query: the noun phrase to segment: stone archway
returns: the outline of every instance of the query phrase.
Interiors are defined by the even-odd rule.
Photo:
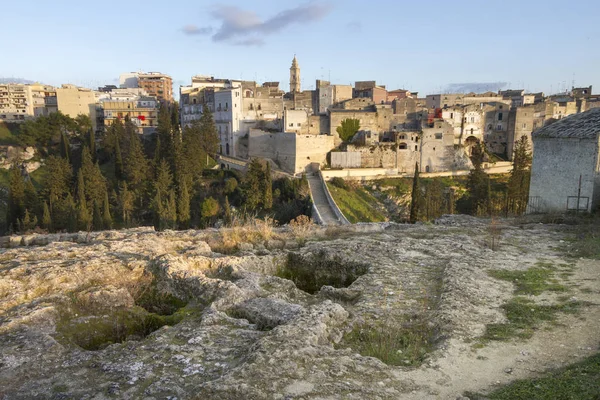
[[[473,147],[479,144],[480,140],[474,136],[470,136],[465,139],[464,144],[465,150],[468,155],[471,156]]]

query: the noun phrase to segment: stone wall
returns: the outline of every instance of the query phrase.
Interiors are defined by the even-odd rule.
[[[333,136],[325,135],[300,135],[293,133],[281,132],[271,133],[253,129],[249,132],[248,157],[257,157],[271,159],[277,163],[282,170],[295,174],[300,174],[312,168],[312,164],[324,165],[326,162],[327,154],[334,146],[334,140]]]
[[[580,196],[589,198],[587,211],[590,211],[600,203],[600,186],[598,149],[600,145],[598,138],[593,139],[565,138],[534,138],[535,152],[533,158],[530,189],[530,211],[545,212],[566,212],[568,196],[578,196],[579,182],[581,175],[581,192]]]

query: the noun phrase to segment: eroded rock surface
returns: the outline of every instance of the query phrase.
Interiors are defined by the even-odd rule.
[[[493,252],[487,244],[489,221],[466,217],[445,217],[436,225],[368,224],[328,230],[320,229],[301,243],[285,237],[239,246],[237,256],[214,253],[207,242],[214,231],[157,232],[141,229],[84,234],[35,236],[12,241],[0,253],[0,399],[58,398],[62,399],[383,399],[456,398],[463,390],[485,387],[494,382],[496,364],[489,359],[490,380],[477,383],[452,380],[452,368],[466,368],[476,360],[483,362],[468,344],[484,332],[485,324],[504,320],[500,305],[511,296],[512,284],[492,279],[486,272],[489,268],[524,270],[542,259],[560,261],[557,247],[565,235],[554,228],[541,225],[515,226],[505,221],[499,230],[501,249]],[[373,357],[362,356],[343,336],[359,325],[379,329],[419,321],[431,345],[421,364],[406,360],[406,365],[390,366]],[[498,377],[509,365],[498,362]],[[519,377],[518,367],[510,376]]]

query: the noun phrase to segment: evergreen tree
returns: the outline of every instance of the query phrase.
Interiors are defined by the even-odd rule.
[[[52,223],[50,211],[49,207],[47,202],[44,202],[43,205],[42,226],[42,228],[48,231],[48,232],[52,232]]]
[[[37,216],[41,211],[41,205],[40,200],[38,196],[37,190],[35,188],[31,179],[26,179],[24,186],[24,207],[29,210],[30,214]]]
[[[251,210],[257,209],[261,204],[263,200],[263,195],[260,190],[264,186],[263,171],[262,167],[258,159],[253,159],[248,166],[248,170],[244,179],[244,186],[243,191],[244,197],[244,204]]]
[[[166,160],[162,159],[160,162],[154,184],[154,189],[155,193],[159,192],[162,198],[166,199],[169,191],[173,183],[173,181],[169,166]]]
[[[77,212],[77,207],[73,198],[69,193],[66,199],[66,206],[68,217],[68,222],[66,226],[69,233],[70,232],[76,232],[78,223],[77,218],[78,210]]]
[[[232,218],[231,209],[228,197],[229,196],[225,196],[224,211],[224,220],[225,226],[230,226],[232,222]]]
[[[99,203],[95,201],[94,203],[93,212],[93,217],[92,222],[94,231],[95,230],[102,230],[103,228],[103,223],[102,216]]]
[[[102,221],[102,225],[104,229],[112,229],[112,217],[110,211],[110,205],[109,201],[108,192],[107,193],[106,191],[105,196],[103,203]]]
[[[199,121],[195,119],[192,124],[183,130],[183,155],[187,168],[187,173],[189,174],[189,178],[187,182],[189,188],[193,187],[193,184],[197,182],[201,179],[202,173],[206,165],[206,154],[201,142],[201,130]]]
[[[529,194],[530,171],[532,159],[530,148],[527,137],[522,136],[515,146],[513,157],[513,166],[508,183],[508,211],[518,215],[523,214],[526,210]]]
[[[61,157],[69,162],[71,161],[71,157],[70,144],[69,140],[65,132],[61,132],[60,139],[61,139],[60,146],[60,155]]]
[[[268,210],[271,209],[273,204],[273,199],[272,184],[271,171],[270,164],[267,162],[262,185],[263,199],[262,201],[264,210]]]
[[[179,105],[175,100],[171,105],[171,121],[172,129],[175,131],[180,129]]]
[[[84,146],[82,150],[82,158],[80,171],[82,172],[84,181],[85,191],[85,196],[87,203],[88,210],[92,210],[95,202],[100,205],[104,198],[104,196],[107,190],[106,185],[106,180],[102,174],[98,164],[94,163],[90,152],[87,146]]]
[[[95,134],[92,128],[89,129],[88,138],[88,143],[93,162],[96,162],[97,157],[96,150],[96,143]]]
[[[140,195],[144,184],[147,178],[148,168],[147,160],[143,151],[142,145],[139,137],[135,130],[129,130],[129,147],[124,166],[124,176],[129,186],[129,189],[134,191],[136,194]],[[132,124],[132,123],[126,120],[126,124]]]
[[[422,212],[423,204],[423,199],[420,187],[419,166],[416,162],[414,175],[413,179],[413,183],[411,195],[411,202],[409,222],[413,224],[417,222],[420,218]]]
[[[156,231],[161,231],[165,228],[165,224],[166,220],[164,206],[162,200],[161,193],[160,191],[156,191],[154,199],[152,203],[153,219],[153,224]]]
[[[7,224],[10,230],[19,230],[18,224],[25,214],[25,187],[21,173],[20,167],[15,163],[11,168],[9,172],[9,189],[7,215]]]
[[[166,226],[170,229],[175,229],[177,221],[177,208],[175,192],[172,188],[169,193],[168,200],[166,207]]]
[[[467,184],[468,197],[470,213],[473,215],[480,215],[487,214],[491,211],[489,208],[489,199],[490,195],[489,178],[483,169],[483,164],[484,150],[482,144],[478,144],[473,147],[471,159],[474,167],[470,172]]]
[[[219,137],[216,126],[214,122],[213,116],[206,104],[203,104],[203,111],[202,116],[199,123],[200,127],[199,131],[200,135],[200,142],[204,153],[214,158],[219,148]]]
[[[187,185],[184,183],[181,187],[178,200],[177,215],[178,224],[180,229],[184,229],[189,226],[190,216],[190,197],[189,193],[187,189]]]
[[[132,222],[132,215],[134,208],[134,194],[130,191],[126,182],[122,182],[119,187],[120,191],[119,196],[119,203],[121,215],[121,219],[126,227],[130,227]]]
[[[87,203],[85,195],[85,186],[84,182],[83,173],[81,169],[78,171],[77,188],[77,225],[79,230],[89,230],[92,222],[92,217],[87,206]]]
[[[171,116],[169,110],[165,104],[161,104],[158,115],[157,134],[160,141],[160,149],[159,157],[167,160],[172,167],[173,163],[173,159],[172,158],[174,154],[173,147],[173,128],[171,122]]]
[[[218,215],[219,211],[219,204],[213,197],[208,197],[202,202],[201,209],[201,215],[203,219],[205,226],[211,226],[214,222],[214,218]]]
[[[124,171],[122,155],[120,145],[120,141],[116,139],[115,146],[115,150],[114,148],[115,155],[114,159],[115,165],[115,177],[118,179],[116,180],[120,180],[124,179]]]

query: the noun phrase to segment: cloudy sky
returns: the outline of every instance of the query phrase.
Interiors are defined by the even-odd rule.
[[[76,0],[39,1],[25,0],[21,2],[7,2],[0,6],[2,47],[0,78],[13,77],[39,81],[56,85],[69,82],[90,87],[116,83],[121,72],[141,70],[166,72],[174,78],[174,91],[196,74],[209,74],[218,77],[263,81],[280,81],[287,89],[291,62],[295,53],[300,63],[303,89],[313,89],[315,79],[330,79],[333,83],[349,84],[357,80],[375,80],[391,89],[406,88],[425,94],[453,90],[523,88],[533,91],[555,92],[571,86],[595,85],[595,93],[600,93],[600,23],[600,1],[506,0],[499,2],[468,0],[422,2],[399,0],[365,2],[357,0],[297,1],[293,0],[217,1],[204,0],[139,1],[105,0],[101,3]]]

